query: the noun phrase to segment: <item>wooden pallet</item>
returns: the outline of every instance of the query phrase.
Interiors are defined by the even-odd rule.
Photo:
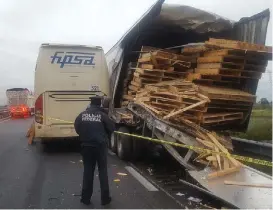
[[[157,93],[152,93],[150,94],[151,96],[165,98],[175,100],[181,102],[181,97],[175,94],[173,94],[169,92],[155,92]]]
[[[243,56],[247,55],[245,53],[245,51],[238,50],[234,49],[221,49],[219,50],[212,50],[204,52],[203,55],[204,57],[213,56],[226,56],[230,55],[237,56]]]
[[[225,106],[232,107],[248,107],[246,108],[252,107],[252,106],[254,102],[250,101],[246,101],[238,100],[237,96],[235,99],[231,98],[231,99],[228,97],[225,98],[215,99],[210,99],[211,101],[211,105]]]
[[[248,107],[242,107],[236,106],[238,107],[234,106],[233,107],[229,106],[224,106],[220,105],[222,106],[217,105],[209,104],[207,108],[207,112],[209,113],[222,112],[224,111],[229,112],[245,112],[245,113],[249,111],[251,109]]]
[[[171,53],[161,49],[158,50],[149,52],[150,53],[143,53],[140,58],[152,58],[154,56],[155,58],[164,59],[176,60],[181,61],[196,62],[196,57],[191,56],[187,56],[179,54]],[[149,60],[152,61],[152,60],[153,59]]]
[[[196,53],[200,53],[205,52],[209,49],[204,45],[187,45],[189,46],[185,46],[182,50],[182,54],[195,54],[196,56]]]
[[[195,84],[199,85],[203,85],[211,87],[222,88],[227,88],[239,90],[241,89],[241,84],[239,83],[234,82],[230,81],[215,80],[211,79],[204,79],[200,78],[202,79],[197,79],[193,81]]]
[[[230,63],[226,62],[222,62],[224,63],[198,63],[197,66],[198,69],[212,69],[210,68],[215,69],[221,68],[232,69],[243,69],[244,67],[244,65],[242,64],[237,64],[229,62]]]
[[[210,56],[200,57],[197,59],[197,63],[229,63],[240,64],[244,64],[245,62],[245,58],[244,56],[230,55],[227,55],[223,56]]]
[[[195,73],[198,73],[202,75],[222,75],[238,77],[243,78],[249,78],[260,79],[262,75],[262,72],[253,71],[249,71],[234,69],[219,68],[217,69],[201,69],[197,68],[196,70],[195,68]]]
[[[209,41],[207,41],[205,42],[205,46],[209,48],[209,47],[214,46],[222,48],[238,49],[245,50],[258,51],[271,53],[273,48],[268,46],[256,44],[252,44],[245,42],[237,41],[233,40],[219,39],[210,38]]]
[[[186,106],[180,101],[174,100],[173,99],[169,99],[161,97],[156,97],[150,96],[150,100],[148,101],[153,102],[160,104],[165,103],[163,104],[170,105],[174,105],[178,107],[178,108]]]
[[[223,75],[219,74],[215,75],[202,75],[201,73],[201,79],[207,80],[205,79],[216,81],[227,82],[240,83],[241,79],[240,81],[241,77],[240,76],[228,75]]]
[[[222,49],[220,50],[213,50],[204,52],[203,55],[205,57],[212,57],[216,56],[229,57],[232,59],[232,56],[234,56],[238,57],[238,60],[240,60],[240,57],[245,59],[244,60],[245,63],[260,65],[267,65],[267,61],[273,59],[267,54],[266,54],[259,52],[251,52],[243,50],[231,49]],[[236,61],[236,58],[235,59]]]
[[[208,124],[218,122],[233,120],[238,120],[243,119],[243,112],[236,112],[234,113],[205,113],[202,115],[201,122],[203,124]]]
[[[181,108],[181,105],[172,104],[168,104],[160,102],[152,102],[154,101],[150,102],[150,104],[154,106],[155,108],[159,108],[170,111]]]
[[[256,99],[256,96],[245,92],[244,91],[236,90],[228,88],[218,88],[214,87],[202,86],[200,84],[199,89],[199,90],[202,94],[207,96],[211,100],[215,99],[216,100],[222,100],[241,101],[254,103]]]

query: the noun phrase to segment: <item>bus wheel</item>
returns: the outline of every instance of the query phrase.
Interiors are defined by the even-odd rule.
[[[111,136],[111,138],[109,144],[111,151],[115,153],[117,152],[117,134],[116,134],[113,132]]]
[[[131,141],[131,137],[126,135],[118,134],[117,137],[117,154],[120,159],[125,160],[129,160],[131,156],[131,146],[132,142]],[[121,132],[126,133],[130,133],[129,129],[125,127],[120,127],[118,131]]]

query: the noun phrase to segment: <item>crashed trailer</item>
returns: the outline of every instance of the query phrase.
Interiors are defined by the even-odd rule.
[[[123,81],[127,72],[128,63],[137,59],[138,54],[133,52],[139,52],[142,46],[148,46],[160,48],[172,48],[180,51],[179,47],[189,43],[195,43],[207,41],[209,37],[245,41],[250,43],[265,44],[267,30],[270,14],[269,9],[248,18],[242,18],[238,23],[213,14],[194,8],[188,6],[172,5],[163,4],[164,1],[160,0],[155,3],[106,54],[107,63],[110,75],[110,86],[112,102],[110,103],[109,112],[115,120],[115,110],[121,107],[121,101],[123,85]],[[265,183],[271,182],[271,177],[251,168],[244,166],[239,173],[229,175],[210,182],[201,178],[210,172],[204,170],[200,171],[188,169],[189,174],[213,195],[218,197],[230,203],[239,208],[272,208],[271,198],[272,190],[264,188],[243,188],[235,186],[228,186],[224,184],[225,177],[232,181],[258,182]],[[245,87],[248,92],[255,94],[258,86],[258,81],[252,81]],[[241,125],[237,129],[244,132],[248,126],[249,118]],[[174,156],[174,153],[169,153]]]

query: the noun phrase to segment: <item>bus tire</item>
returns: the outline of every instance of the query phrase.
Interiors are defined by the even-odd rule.
[[[131,146],[132,142],[131,137],[126,135],[118,134],[117,137],[117,154],[120,159],[125,160],[129,160],[131,157]],[[130,133],[129,129],[125,127],[121,127],[117,130],[120,132],[126,133]]]
[[[48,143],[48,139],[46,138],[40,138],[40,140],[42,145],[47,145]]]
[[[117,134],[114,133],[114,131],[111,135],[110,142],[109,141],[109,146],[112,152],[116,153],[117,151]]]

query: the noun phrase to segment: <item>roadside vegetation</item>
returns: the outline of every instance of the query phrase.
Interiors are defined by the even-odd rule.
[[[253,107],[253,108],[249,124],[248,129],[246,133],[235,133],[232,135],[237,137],[251,140],[260,141],[272,140],[272,105],[270,104],[258,104]]]

